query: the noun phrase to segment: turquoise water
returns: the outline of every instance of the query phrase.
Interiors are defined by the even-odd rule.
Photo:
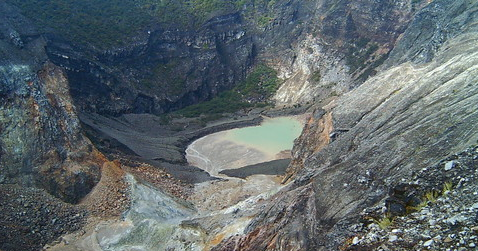
[[[226,138],[237,143],[247,145],[268,153],[275,154],[284,150],[292,150],[293,142],[300,134],[302,129],[302,124],[297,119],[290,117],[280,117],[265,120],[260,126],[249,127],[231,130],[227,132]]]

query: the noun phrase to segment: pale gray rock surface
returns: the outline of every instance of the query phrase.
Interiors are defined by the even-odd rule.
[[[478,81],[478,51],[475,42],[478,36],[474,22],[470,21],[465,32],[445,41],[429,63],[417,65],[407,62],[379,73],[352,91],[344,95],[325,108],[326,112],[323,116],[331,116],[333,128],[340,131],[339,135],[320,151],[311,144],[322,144],[311,139],[322,127],[307,127],[297,142],[293,155],[297,159],[290,168],[297,171],[293,184],[285,191],[278,194],[276,199],[254,219],[244,235],[232,238],[219,246],[217,250],[335,250],[344,245],[352,235],[349,228],[359,221],[358,214],[366,208],[376,205],[386,197],[388,190],[410,177],[415,172],[436,163],[447,156],[464,150],[478,140],[478,114],[476,107],[478,96],[476,85]],[[443,3],[445,10],[453,12],[461,2],[436,1],[427,9]],[[477,4],[470,2],[467,8],[462,8],[462,12],[473,12]],[[436,28],[422,33],[420,37],[436,32]],[[357,177],[367,174],[365,182]],[[439,20],[426,20],[438,25]],[[408,41],[406,36],[400,41]],[[476,16],[469,16],[476,21]],[[317,123],[317,119],[309,123]],[[305,141],[308,145],[301,145]]]

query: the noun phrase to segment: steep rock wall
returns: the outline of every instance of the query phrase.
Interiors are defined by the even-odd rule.
[[[149,113],[158,114],[166,112],[209,99],[220,91],[232,88],[238,81],[244,78],[254,58],[254,48],[251,36],[245,29],[241,16],[237,12],[232,14],[216,17],[205,24],[198,30],[186,30],[175,28],[160,28],[150,31],[147,39],[139,43],[114,51],[95,51],[88,48],[78,47],[72,47],[71,43],[54,37],[50,38],[47,47],[49,58],[56,64],[66,68],[72,91],[75,101],[82,110],[104,114],[141,113]]]
[[[313,14],[307,22],[305,31],[294,46],[294,54],[286,58],[278,58],[278,68],[285,81],[274,97],[277,105],[288,105],[318,102],[346,92],[359,85],[369,77],[376,73],[376,67],[382,64],[395,44],[397,39],[404,31],[414,12],[427,3],[420,1],[368,1],[334,1],[330,2],[322,1],[316,1],[314,6],[310,6]]]
[[[71,85],[72,95],[79,109],[90,112],[113,115],[128,113],[151,113],[158,114],[179,109],[185,106],[210,99],[221,91],[230,89],[243,79],[254,64],[261,61],[276,67],[285,81],[274,99],[279,105],[313,102],[343,93],[358,85],[375,72],[375,68],[383,63],[413,13],[427,1],[379,1],[364,0],[352,2],[339,0],[324,1],[281,0],[268,3],[248,3],[238,10],[224,11],[202,24],[197,24],[193,27],[184,27],[178,24],[158,24],[147,27],[127,45],[106,51],[48,33],[47,51],[50,60],[65,68]]]
[[[13,183],[44,188],[50,193],[66,201],[75,202],[87,194],[99,179],[99,166],[102,162],[92,154],[94,150],[91,144],[81,133],[76,111],[68,92],[68,82],[64,73],[61,69],[47,61],[47,57],[44,51],[45,41],[35,30],[31,24],[13,8],[0,1],[1,14],[0,39],[0,108],[0,183]]]
[[[435,1],[427,8],[436,8],[441,5],[450,11],[463,4],[467,7],[453,15],[453,19],[466,17],[466,32],[444,41],[429,63],[417,65],[407,62],[380,73],[357,88],[341,97],[326,108],[332,115],[333,132],[337,137],[319,151],[314,150],[324,142],[317,137],[324,128],[320,123],[320,119],[312,119],[294,149],[296,175],[294,181],[281,193],[271,200],[268,206],[262,210],[249,226],[244,236],[232,237],[213,250],[338,250],[352,234],[351,229],[360,220],[358,216],[363,209],[377,205],[387,196],[388,190],[401,182],[403,178],[412,177],[413,173],[437,162],[447,156],[460,151],[477,142],[478,136],[478,114],[476,110],[478,74],[478,54],[475,41],[478,37],[478,31],[476,25],[478,4],[471,1],[443,1]],[[431,21],[439,28],[439,19],[421,19]],[[438,31],[434,29],[419,35],[427,36]],[[330,113],[316,112],[317,117],[325,117]],[[407,33],[413,34],[412,30],[421,26],[409,26]],[[402,41],[409,41],[405,36]]]

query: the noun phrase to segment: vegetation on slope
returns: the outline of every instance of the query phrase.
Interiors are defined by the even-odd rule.
[[[151,17],[137,6],[134,1],[108,0],[110,1],[94,0],[84,0],[80,1],[68,0],[33,0],[29,1],[19,0],[7,0],[7,2],[15,5],[21,9],[24,15],[32,19],[42,31],[57,33],[61,35],[67,39],[81,43],[87,43],[95,45],[101,48],[106,48],[117,45],[122,45],[137,34],[141,27],[146,27]]]
[[[275,92],[279,86],[280,82],[277,76],[277,72],[273,69],[264,65],[259,65],[251,72],[245,80],[233,89],[221,93],[216,97],[209,101],[189,106],[178,111],[177,113],[186,117],[197,117],[204,114],[213,115],[213,116],[237,111],[241,109],[264,106],[268,104],[268,100]]]
[[[257,14],[255,10],[260,9],[265,9],[275,3],[275,0],[242,0],[238,1],[230,0],[123,0],[84,0],[80,1],[70,0],[6,0],[7,2],[20,8],[23,14],[34,21],[43,32],[50,32],[59,34],[65,38],[79,43],[90,44],[102,49],[125,45],[133,40],[135,36],[142,32],[146,32],[151,25],[159,23],[163,25],[179,25],[189,28],[196,28],[214,16],[241,10],[248,6],[247,11],[262,18],[264,14]]]

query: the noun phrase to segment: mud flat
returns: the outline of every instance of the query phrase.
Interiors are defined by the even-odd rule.
[[[287,167],[292,159],[288,158],[286,159],[279,159],[266,162],[260,163],[239,168],[235,169],[229,169],[221,171],[220,173],[231,177],[235,177],[244,179],[250,176],[263,174],[264,175],[283,175],[286,171]]]

